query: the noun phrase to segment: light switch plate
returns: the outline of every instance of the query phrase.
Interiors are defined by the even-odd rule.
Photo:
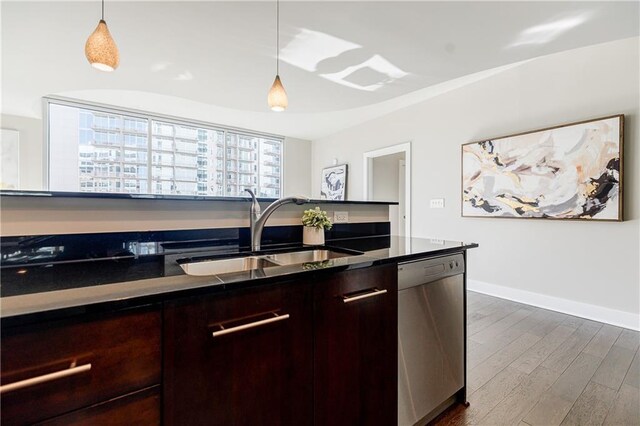
[[[334,218],[333,223],[348,223],[349,219],[349,213],[345,211],[335,211],[334,214]]]
[[[440,209],[444,208],[444,199],[442,198],[438,198],[440,199],[431,199],[430,202],[430,208],[436,208]]]

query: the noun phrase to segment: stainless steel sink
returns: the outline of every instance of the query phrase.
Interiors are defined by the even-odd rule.
[[[279,265],[287,265],[302,264],[312,262],[322,262],[328,260],[354,256],[354,254],[345,253],[324,249],[318,249],[314,250],[311,250],[264,255],[264,258]]]
[[[216,275],[220,274],[255,270],[278,265],[263,257],[250,256],[236,258],[200,261],[179,264],[187,275],[199,276]]]
[[[316,249],[314,250],[294,251],[261,255],[211,260],[203,260],[188,262],[179,262],[181,267],[186,274],[196,276],[216,275],[230,273],[265,269],[270,267],[281,266],[296,265],[300,264],[310,269],[315,269],[333,266],[346,262],[348,257],[356,256],[362,254],[357,252],[342,252],[325,249]]]

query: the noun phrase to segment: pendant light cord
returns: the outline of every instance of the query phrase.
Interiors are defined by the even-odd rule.
[[[102,0],[102,6],[101,11],[102,15],[101,16],[101,20],[104,20],[104,0]]]
[[[276,56],[277,60],[276,65],[276,75],[279,75],[279,0],[277,0],[277,40],[276,45],[277,49]]]

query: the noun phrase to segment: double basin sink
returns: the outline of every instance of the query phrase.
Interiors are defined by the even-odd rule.
[[[271,267],[295,265],[304,265],[325,267],[334,266],[333,260],[362,255],[363,253],[354,251],[340,250],[324,248],[320,249],[300,250],[295,251],[247,255],[247,256],[216,259],[206,259],[196,260],[190,259],[178,262],[186,274],[194,276],[205,276],[259,270]]]

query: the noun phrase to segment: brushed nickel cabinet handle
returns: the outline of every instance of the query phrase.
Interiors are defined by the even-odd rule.
[[[92,365],[90,363],[77,366],[51,373],[19,381],[0,386],[0,394],[25,388],[39,384],[63,378],[79,374],[91,370]]]
[[[350,303],[359,300],[367,298],[381,295],[387,293],[387,289],[380,290],[376,288],[372,290],[374,291],[368,293],[362,294],[355,296],[343,296],[343,302],[346,303]]]
[[[277,313],[273,313],[274,317],[262,320],[225,329],[220,325],[222,329],[217,331],[212,332],[212,337],[217,337],[228,334],[252,328],[275,322],[286,320],[290,317],[289,314],[279,315]]]

